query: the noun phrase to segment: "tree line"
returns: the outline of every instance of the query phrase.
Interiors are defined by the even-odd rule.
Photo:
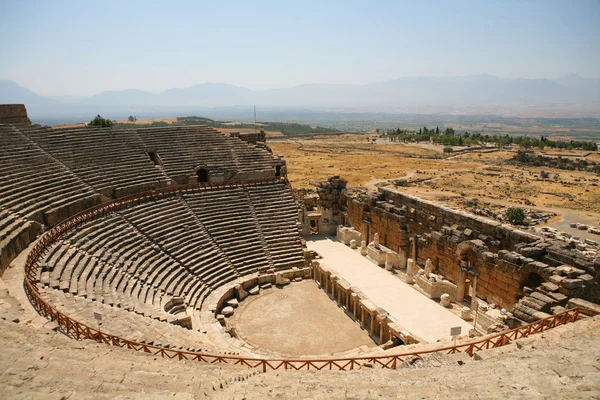
[[[574,149],[579,149],[593,151],[598,149],[597,144],[593,142],[570,140],[571,141],[559,140],[551,140],[544,136],[538,138],[523,136],[495,135],[476,133],[470,133],[466,131],[463,133],[458,133],[452,128],[448,127],[441,131],[439,127],[430,130],[426,126],[417,130],[404,130],[399,128],[388,130],[383,134],[384,139],[394,142],[430,142],[446,146],[482,146],[491,144],[500,147],[517,145],[525,149],[534,148],[545,149],[543,148]]]

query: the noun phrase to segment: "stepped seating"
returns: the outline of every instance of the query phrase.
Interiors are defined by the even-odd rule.
[[[302,246],[298,237],[296,208],[285,184],[266,184],[273,187],[249,190],[243,187],[213,188],[137,205],[82,224],[66,233],[44,253],[37,277],[45,292],[65,298],[90,302],[152,321],[189,326],[208,295],[217,288],[240,277],[275,268],[288,268],[302,264]],[[185,177],[187,183],[197,167],[202,165],[225,178],[249,179],[245,173],[272,176],[277,160],[267,151],[206,127],[192,127],[140,130],[116,130],[91,128],[57,129],[36,126],[26,127],[0,125],[3,146],[0,150],[0,169],[3,179],[0,183],[0,273],[46,226],[51,226],[76,213],[106,201],[108,197],[118,197],[164,185],[171,178],[167,173]],[[158,152],[162,165],[149,155],[154,151]],[[277,203],[270,207],[271,196]]]
[[[226,136],[211,128],[204,126],[186,126],[188,127],[152,128],[138,130],[138,133],[148,148],[157,151],[162,159],[165,172],[178,183],[188,183],[188,177],[195,175],[195,169],[200,166],[204,166],[210,169],[211,173],[220,173],[233,175],[241,173],[251,173],[263,170],[275,170],[276,161],[268,151],[248,144],[238,138]]]
[[[303,246],[299,233],[298,218],[298,208],[292,197],[290,190],[284,183],[272,185],[249,186],[245,189],[248,193],[270,253],[274,266],[279,269],[285,269],[293,267],[300,267],[304,265],[304,259],[302,250]]]
[[[21,129],[25,134],[47,152],[62,163],[88,184],[104,195],[110,197],[116,197],[162,186],[165,178],[145,152],[145,145],[135,131],[100,128],[54,129],[45,127],[41,128]]]
[[[0,320],[0,340],[4,346],[0,367],[5,373],[2,382],[3,398],[54,399],[70,397],[80,399],[105,399],[126,398],[130,399],[189,398],[211,398],[235,381],[250,379],[259,372],[243,366],[202,363],[195,361],[176,361],[159,357],[153,354],[112,347],[90,341],[76,341],[45,327],[36,328],[30,324],[19,324]]]
[[[244,191],[240,188],[233,188],[229,190],[210,190],[184,196],[185,200],[203,222],[212,238],[227,255],[232,264],[241,276],[256,272],[261,269],[270,269],[273,265],[267,250],[263,244],[261,232]]]
[[[43,283],[53,288],[135,312],[153,318],[176,323],[178,319],[164,311],[164,304],[174,296],[179,297],[185,296],[190,304],[201,303],[202,283],[198,277],[191,275],[183,265],[151,241],[120,214],[113,214],[101,219],[85,224],[79,230],[70,232],[47,253],[43,262],[47,269],[46,275],[41,277]]]
[[[83,224],[67,233],[44,256],[39,278],[45,286],[167,322],[180,323],[179,317],[185,317],[187,308],[200,309],[205,298],[215,289],[242,276],[273,268],[283,269],[304,265],[303,253],[297,225],[297,209],[288,187],[283,182],[249,187],[210,189],[133,206],[126,209]]]
[[[201,332],[184,328],[173,324],[166,324],[156,319],[150,319],[122,309],[71,295],[62,291],[46,288],[41,293],[42,297],[60,311],[85,324],[94,327],[98,327],[98,322],[94,317],[94,312],[102,313],[102,331],[141,343],[151,344],[164,347],[182,349],[188,351],[199,351],[208,353],[219,354],[239,355],[239,349],[233,348],[229,349],[222,345],[216,347],[213,340]]]
[[[214,241],[203,224],[190,209],[186,202],[179,198],[174,198],[142,205],[126,210],[122,214],[126,219],[150,240],[158,245],[163,252],[167,253],[182,266],[181,270],[182,274],[178,279],[171,280],[166,290],[177,296],[185,296],[188,304],[195,307],[199,307],[205,296],[214,288],[236,279],[239,275],[233,267],[227,254]]]
[[[66,167],[31,141],[16,128],[12,126],[0,126],[0,133],[3,145],[0,149],[0,174],[3,178],[0,184],[0,206],[21,218],[26,218],[44,224],[52,225],[65,217],[101,202],[101,196]]]

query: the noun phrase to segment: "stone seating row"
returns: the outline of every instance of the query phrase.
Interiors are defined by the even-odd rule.
[[[14,127],[1,126],[0,133],[3,141],[13,146],[0,146],[0,173],[3,177],[0,187],[0,204],[3,208],[8,209],[20,217],[34,220],[44,224],[49,223],[43,212],[51,209],[56,210],[73,207],[78,211],[100,202],[99,194],[64,166],[30,141]],[[19,148],[19,152],[15,150],[14,146]]]
[[[226,136],[208,127],[195,127],[159,128],[152,128],[137,131],[148,148],[156,149],[164,163],[167,174],[173,177],[188,174],[197,167],[203,165],[209,167],[213,171],[253,171],[259,169],[274,168],[275,164],[273,156],[265,150],[249,145],[238,138]]]
[[[252,212],[251,206],[242,188],[234,188],[224,193],[210,192],[198,194],[185,195],[184,198],[191,208],[203,222],[211,236],[227,255],[229,259],[240,275],[245,275],[256,271],[261,268],[273,268],[269,254],[263,243],[260,228]]]
[[[289,189],[283,184],[263,186],[252,186],[245,189],[248,193],[261,228],[262,233],[270,250],[271,257],[276,268],[301,267],[304,263],[304,258],[301,250],[303,246],[299,235],[298,206],[294,201]]]
[[[166,324],[158,318],[146,318],[121,308],[99,303],[51,288],[45,288],[41,293],[42,297],[60,311],[85,324],[95,328],[99,327],[105,332],[138,342],[156,345],[171,348],[215,354],[240,355],[239,349],[227,346],[227,344],[217,341],[200,331],[187,329],[174,324]],[[101,325],[94,316],[94,312],[102,314]]]
[[[115,188],[147,184],[157,184],[165,178],[155,167],[144,151],[142,142],[135,134],[131,135],[124,131],[98,128],[64,129],[40,128],[36,129],[24,129],[24,133],[32,140],[75,173],[84,181],[100,192],[111,197]]]
[[[61,128],[37,127],[18,127],[28,138],[82,179],[86,183],[102,194],[109,197],[118,197],[121,193],[115,190],[138,186],[147,188],[162,186],[169,178],[180,183],[187,183],[198,167],[205,166],[212,172],[233,176],[240,172],[252,172],[274,169],[277,162],[275,158],[265,149],[249,144],[236,137],[224,135],[209,127],[201,126],[115,130],[104,128]],[[149,156],[150,151],[157,152],[162,162],[157,167]]]
[[[49,270],[49,277],[44,281],[52,287],[132,310],[152,317],[157,313],[162,313],[162,306],[172,296],[185,296],[188,303],[194,305],[200,302],[206,294],[206,286],[198,276],[191,274],[184,266],[137,230],[122,215],[114,214],[89,227],[85,226],[78,232],[68,235],[47,254],[45,262]]]
[[[274,267],[282,269],[304,265],[303,252],[297,226],[297,209],[285,184],[270,184],[271,189],[237,188],[208,190],[141,204],[84,224],[66,234],[45,256],[42,282],[53,288],[153,317],[160,317],[166,303],[174,297],[183,298],[186,306],[200,308],[205,297],[214,289],[243,275]],[[271,207],[257,204],[279,196],[281,203],[276,213]],[[268,225],[270,218],[276,228],[263,232],[262,224]],[[257,213],[253,208],[255,204],[266,211]]]

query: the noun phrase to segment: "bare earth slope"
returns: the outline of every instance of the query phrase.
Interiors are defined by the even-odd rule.
[[[484,351],[477,355],[482,361],[470,359],[465,354],[446,356],[435,355],[425,359],[414,359],[396,371],[378,369],[343,372],[285,371],[260,374],[240,367],[211,365],[196,362],[176,361],[87,341],[78,342],[48,329],[0,320],[0,343],[4,344],[0,357],[0,388],[4,398],[82,399],[93,398],[162,398],[193,399],[210,398],[233,399],[296,398],[370,399],[375,398],[423,398],[444,399],[458,397],[464,399],[549,398],[587,399],[600,397],[600,316],[535,335],[502,348]]]
[[[466,360],[458,355],[443,356],[425,360],[418,359],[396,371],[375,369],[345,372],[331,372],[327,371],[298,373],[282,372],[271,372],[259,375],[245,382],[235,382],[217,397],[225,399],[262,399],[267,398],[290,399],[375,399],[388,398],[411,399],[511,399],[516,398],[539,399],[581,399],[600,398],[600,317],[560,327],[539,335],[534,335],[509,346],[481,352],[477,357],[484,360]]]

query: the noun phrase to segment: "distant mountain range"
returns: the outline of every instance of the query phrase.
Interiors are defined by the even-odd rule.
[[[160,93],[152,93],[136,89],[103,92],[93,96],[83,98],[68,96],[47,97],[41,96],[11,81],[0,81],[0,103],[25,103],[32,117],[52,115],[87,115],[90,113],[118,111],[125,114],[131,111],[170,110],[177,107],[182,110],[217,107],[245,107],[254,105],[261,107],[363,110],[375,111],[412,110],[417,106],[435,112],[452,112],[457,109],[466,114],[471,106],[478,113],[487,110],[493,114],[494,110],[520,107],[551,110],[562,109],[589,110],[590,116],[598,116],[600,112],[600,79],[582,78],[574,73],[554,79],[517,79],[496,77],[489,75],[475,75],[460,77],[410,77],[363,85],[343,84],[307,84],[285,89],[274,89],[258,91],[223,83],[203,83],[184,88],[173,88]]]

